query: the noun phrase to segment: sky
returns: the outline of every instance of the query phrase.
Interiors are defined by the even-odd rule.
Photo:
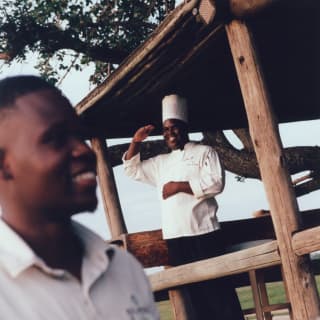
[[[129,233],[140,231],[152,230],[161,228],[161,216],[158,199],[155,191],[153,187],[137,182],[131,180],[124,175],[122,166],[114,167],[114,171],[122,209]],[[243,182],[238,182],[233,174],[227,173],[226,178],[226,185],[223,193],[217,196],[217,200],[219,204],[218,217],[220,221],[243,219],[252,217],[253,212],[262,209],[268,209],[268,204],[264,192],[263,185],[260,181],[252,179],[247,179]],[[320,133],[320,119],[315,121],[299,122],[287,124],[281,124],[279,128],[282,142],[285,147],[294,146],[314,146],[319,145]],[[89,67],[81,72],[74,72],[67,76],[61,85],[60,88],[74,105],[87,95],[94,88],[89,85],[88,78],[92,69]],[[84,213],[78,215],[74,218],[98,233],[105,239],[110,239],[110,235],[103,208],[99,190],[98,189],[99,204],[97,210],[93,213]],[[27,63],[16,64],[10,67],[2,66],[0,60],[0,79],[7,76],[22,74],[38,74],[31,62],[35,60],[31,56]],[[298,203],[300,210],[314,209],[319,207],[320,191],[316,191],[298,199]],[[225,132],[236,147],[241,148],[241,144],[230,130]],[[122,139],[113,139],[107,141],[109,146],[120,143],[131,141]],[[199,140],[202,134],[194,134],[189,137],[193,140]]]

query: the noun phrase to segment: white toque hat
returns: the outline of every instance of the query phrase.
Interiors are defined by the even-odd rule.
[[[188,123],[188,119],[187,100],[175,94],[171,95],[165,96],[162,101],[162,120],[163,122],[168,119],[177,119],[182,121],[186,123]]]

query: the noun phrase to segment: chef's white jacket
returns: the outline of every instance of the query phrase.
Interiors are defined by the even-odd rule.
[[[164,239],[175,238],[185,236],[191,236],[203,234],[216,230],[220,228],[216,215],[218,207],[215,196],[223,191],[225,180],[225,174],[216,151],[211,147],[190,142],[185,145],[183,150],[178,149],[166,154],[159,155],[144,161],[140,161],[140,154],[136,155],[129,160],[125,160],[125,154],[123,158],[125,173],[133,179],[147,183],[156,187],[161,204],[162,214],[162,229]],[[185,181],[189,182],[193,195],[181,192],[174,195],[164,200],[162,197],[162,191],[164,184],[171,181],[180,182]]]

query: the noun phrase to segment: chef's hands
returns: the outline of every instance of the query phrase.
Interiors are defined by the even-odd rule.
[[[193,195],[193,192],[190,186],[189,182],[185,181],[176,182],[174,181],[167,182],[169,183],[164,184],[162,191],[162,196],[164,200],[180,192],[186,193],[192,195]]]
[[[178,183],[176,182],[172,182],[172,181],[167,183],[163,185],[162,195],[163,199],[167,199],[169,197],[174,195],[178,192],[180,192],[177,189]]]
[[[141,142],[147,138],[154,129],[155,127],[152,125],[146,125],[146,126],[139,128],[135,133],[133,137],[132,141],[137,143]]]

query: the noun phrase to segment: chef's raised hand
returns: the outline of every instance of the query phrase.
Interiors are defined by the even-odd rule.
[[[136,142],[141,142],[147,138],[154,129],[155,127],[152,125],[147,125],[138,129],[135,133],[132,141],[138,143]]]
[[[140,148],[141,142],[147,138],[154,129],[155,127],[152,125],[146,125],[146,126],[139,128],[135,133],[129,147],[127,152],[125,154],[125,160],[129,160],[133,157],[140,152]]]
[[[193,192],[188,181],[182,181],[178,182],[174,181],[170,181],[163,185],[162,194],[163,199],[166,199],[180,192],[186,193],[192,195],[193,195]]]

